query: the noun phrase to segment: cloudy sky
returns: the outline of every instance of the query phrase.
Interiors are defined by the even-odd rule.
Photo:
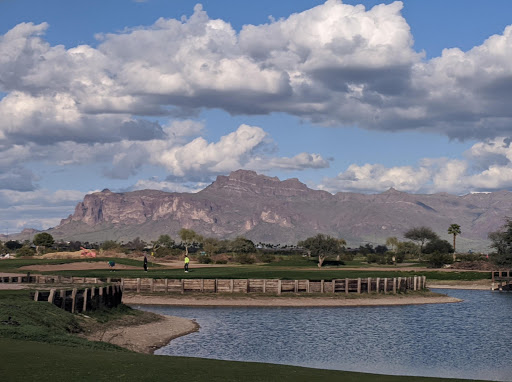
[[[412,193],[448,192],[454,194],[512,189],[512,0],[347,1],[333,0],[256,1],[206,0],[201,3],[185,0],[0,0],[0,233],[15,233],[26,227],[47,229],[69,215],[85,194],[107,188],[117,192],[149,188],[190,193],[206,187],[217,175],[243,168],[283,179],[296,177],[313,188],[336,192],[344,191],[378,193],[393,188]]]

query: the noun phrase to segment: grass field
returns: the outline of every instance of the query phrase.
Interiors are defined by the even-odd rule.
[[[289,366],[242,362],[223,361],[192,358],[145,355],[131,352],[113,345],[101,342],[91,342],[75,336],[81,329],[80,316],[70,314],[50,304],[30,301],[28,291],[0,291],[0,376],[2,381],[66,381],[71,380],[90,381],[206,381],[210,382],[249,381],[357,381],[366,382],[409,381],[413,382],[428,381],[455,381],[451,379],[388,376],[340,371],[322,370]],[[124,314],[137,314],[137,312],[125,307],[115,311],[95,313],[103,320],[117,317]]]
[[[42,273],[104,278],[109,277],[115,277],[136,278],[141,277],[179,279],[184,278],[227,279],[276,279],[291,280],[295,279],[326,280],[349,278],[357,278],[378,277],[385,278],[417,276],[426,276],[428,280],[449,280],[466,281],[491,280],[491,272],[459,271],[450,271],[430,270],[426,268],[416,271],[408,271],[392,266],[385,267],[378,270],[365,264],[356,270],[344,269],[350,266],[356,266],[356,262],[349,265],[317,268],[315,263],[306,259],[292,259],[275,263],[265,264],[205,267],[197,267],[191,266],[189,273],[184,273],[183,269],[169,269],[154,263],[149,262],[149,272],[143,272],[142,261],[124,258],[112,258],[116,263],[134,266],[139,269],[117,269],[116,272],[111,272],[106,265],[110,258],[80,259],[14,259],[0,261],[0,272],[21,272],[25,273],[28,271],[20,271],[19,267],[35,264],[40,265],[51,265],[82,262],[100,262],[105,264],[105,269],[90,269],[40,272]]]

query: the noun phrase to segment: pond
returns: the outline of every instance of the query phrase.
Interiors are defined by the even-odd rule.
[[[138,308],[162,314],[178,316],[196,320],[201,327],[199,332],[175,339],[168,345],[158,350],[155,354],[283,364],[319,368],[397,375],[407,375],[512,381],[512,294],[486,291],[446,290],[435,290],[462,299],[462,303],[377,307],[286,308],[220,307],[178,307],[142,306]]]

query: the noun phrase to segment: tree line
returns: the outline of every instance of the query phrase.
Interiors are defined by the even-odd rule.
[[[272,254],[280,254],[299,253],[310,258],[316,258],[318,266],[322,267],[328,259],[335,261],[352,260],[356,255],[365,256],[368,263],[393,264],[402,262],[408,258],[426,262],[433,267],[438,267],[455,262],[457,258],[456,247],[456,237],[461,234],[461,227],[457,224],[451,224],[446,232],[453,236],[453,244],[440,238],[431,228],[425,226],[413,227],[402,234],[406,241],[401,241],[396,237],[387,238],[385,244],[374,246],[368,243],[357,248],[347,248],[345,240],[320,233],[300,241],[295,245],[280,245],[260,243],[256,244],[252,241],[242,236],[231,239],[220,239],[203,236],[191,229],[183,228],[178,233],[180,241],[176,241],[167,234],[160,235],[156,241],[146,242],[138,237],[126,243],[108,240],[100,244],[76,241],[57,241],[48,233],[44,232],[36,234],[32,241],[27,240],[23,242],[12,240],[0,243],[0,254],[14,253],[18,256],[32,256],[50,251],[77,251],[84,248],[107,251],[130,253],[151,253],[154,257],[178,256],[182,254],[199,253],[201,262],[213,262],[212,256],[225,253],[236,254],[238,261],[244,263],[259,261],[269,262],[273,260]],[[498,267],[512,267],[512,220],[507,220],[505,225],[499,231],[488,233],[494,253],[489,254],[489,259]],[[258,260],[250,255],[259,253]]]

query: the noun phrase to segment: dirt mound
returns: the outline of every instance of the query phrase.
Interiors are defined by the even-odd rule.
[[[452,269],[469,270],[474,270],[491,271],[495,269],[496,267],[492,264],[490,262],[484,261],[463,261],[461,262],[457,262],[453,264],[450,268]]]

